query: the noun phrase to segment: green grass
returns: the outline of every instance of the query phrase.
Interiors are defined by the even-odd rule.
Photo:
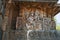
[[[60,25],[57,25],[56,28],[56,30],[60,30]]]

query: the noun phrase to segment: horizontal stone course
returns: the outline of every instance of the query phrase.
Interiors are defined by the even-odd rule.
[[[29,33],[29,40],[56,40],[60,38],[57,38],[57,34],[58,35],[55,30],[53,33],[53,29],[52,31],[33,31]]]
[[[28,1],[39,2],[57,2],[59,0],[13,0],[16,1]]]

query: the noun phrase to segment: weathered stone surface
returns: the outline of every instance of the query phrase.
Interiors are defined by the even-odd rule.
[[[16,3],[12,2],[12,0],[11,1],[9,0],[9,4],[8,5],[6,3],[7,7],[6,7],[7,10],[6,10],[6,14],[8,16],[8,26],[7,27],[8,30],[7,30],[7,33],[5,34],[5,32],[4,33],[5,36],[7,34],[7,40],[55,40],[56,38],[55,32],[50,32],[50,31],[47,31],[47,30],[51,30],[52,25],[50,26],[50,22],[54,23],[51,20],[50,18],[51,18],[51,15],[49,15],[51,13],[49,11],[52,10],[53,7],[55,6],[52,7],[52,8],[50,9],[51,5],[53,5],[54,3],[51,4],[50,3],[45,3],[44,5],[43,3],[35,3],[35,2],[31,2],[30,4],[29,2],[26,3],[26,2],[20,2],[21,4],[18,3],[18,2],[15,2]],[[6,24],[5,25],[6,21],[4,23],[5,26],[6,26]],[[29,1],[33,1],[33,0],[29,0]],[[47,17],[47,13],[49,17]],[[9,30],[13,29],[12,31]],[[48,11],[48,12],[45,12],[45,11]],[[45,16],[46,18],[44,18]],[[15,30],[14,28],[16,28]],[[24,0],[21,1],[24,1]],[[49,1],[52,1],[52,0]],[[43,30],[43,31],[40,31]],[[37,6],[39,6],[37,7]],[[44,8],[46,8],[44,9]],[[47,9],[45,10],[45,9]],[[7,11],[9,11],[7,12]],[[53,12],[51,11],[51,12]],[[19,17],[17,18],[17,17]],[[54,25],[53,26],[54,27]],[[38,30],[40,30],[38,31]],[[44,30],[46,30],[44,31]],[[28,33],[28,32],[30,32]],[[28,1],[28,0],[27,0]],[[34,0],[35,1],[35,0]],[[46,4],[46,5],[45,5]],[[50,5],[49,4],[50,4]],[[49,9],[48,9],[49,8]],[[55,9],[55,8],[54,8]],[[26,19],[26,20],[25,19]],[[5,28],[5,27],[4,27]],[[4,30],[5,30],[5,29]],[[28,30],[27,29],[28,29]],[[13,30],[14,30],[14,31]],[[17,31],[18,30],[18,31]],[[27,31],[26,31],[27,30]],[[12,32],[13,31],[13,32]],[[28,34],[28,35],[27,35]]]
[[[26,29],[27,31],[24,21],[23,23],[23,18],[21,17],[17,17],[16,28],[15,34],[16,40],[27,40],[27,32]]]
[[[16,40],[27,40],[27,32],[23,30],[19,30],[21,31],[16,31],[15,34]]]
[[[0,0],[0,10],[1,12],[2,2],[2,1]]]
[[[51,22],[51,17],[47,17],[46,13],[43,14],[43,13],[38,10],[33,11],[29,12],[28,13],[26,9],[25,12],[24,11],[26,18],[26,22],[27,20],[26,25],[27,29],[30,30],[47,30],[56,29],[54,28],[55,26],[54,27],[55,24],[52,20]],[[40,13],[41,13],[41,14],[40,15]],[[50,16],[51,16],[51,15],[50,14]],[[52,26],[52,24],[53,24],[53,25]]]
[[[30,1],[33,2],[31,1],[36,2],[55,2],[59,0],[14,0],[17,1]]]
[[[0,15],[0,28],[2,25],[2,15]]]
[[[5,16],[3,21],[2,19],[2,30],[4,31],[8,30],[5,28],[7,28],[8,22],[8,17],[6,16]]]
[[[26,16],[28,16],[27,19],[26,25],[27,29],[32,30],[42,30],[42,26],[43,20],[42,16],[38,10],[34,11],[36,12],[32,11],[31,12],[31,13]]]
[[[2,40],[15,40],[15,31],[9,31],[11,32],[7,31],[5,31],[3,32],[3,36]]]
[[[8,36],[7,37],[8,32],[3,32],[3,33],[2,37],[3,36],[2,40],[7,40]]]
[[[16,30],[26,30],[26,26],[24,22],[23,23],[23,18],[21,17],[17,17],[16,28]]]
[[[55,30],[56,28],[56,24],[54,20],[52,20],[51,23],[51,30]]]
[[[58,40],[57,35],[55,30],[47,31],[41,30],[43,31],[31,31],[29,34],[29,40],[57,40],[57,38]]]
[[[51,30],[51,25],[50,27],[51,22],[51,18],[45,17],[43,19],[43,30]]]

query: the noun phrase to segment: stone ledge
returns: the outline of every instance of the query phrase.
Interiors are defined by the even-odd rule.
[[[59,0],[13,0],[16,1],[26,1],[37,2],[57,2]]]
[[[34,31],[30,32],[28,36],[29,36],[28,39],[31,40],[60,40],[59,36],[58,35],[55,30],[50,30],[52,31]]]

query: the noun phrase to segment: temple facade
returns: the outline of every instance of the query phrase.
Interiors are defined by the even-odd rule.
[[[49,0],[51,1],[45,0],[6,0],[4,4],[3,2],[4,6],[5,12],[3,16],[2,25],[2,27],[1,27],[3,31],[3,35],[2,40],[28,40],[27,37],[27,32],[30,31],[34,30],[35,31],[43,31],[41,30],[45,31],[56,30],[56,24],[53,18],[59,11],[60,13],[60,7],[57,3],[58,0]],[[31,40],[32,40],[32,39],[31,38]]]

